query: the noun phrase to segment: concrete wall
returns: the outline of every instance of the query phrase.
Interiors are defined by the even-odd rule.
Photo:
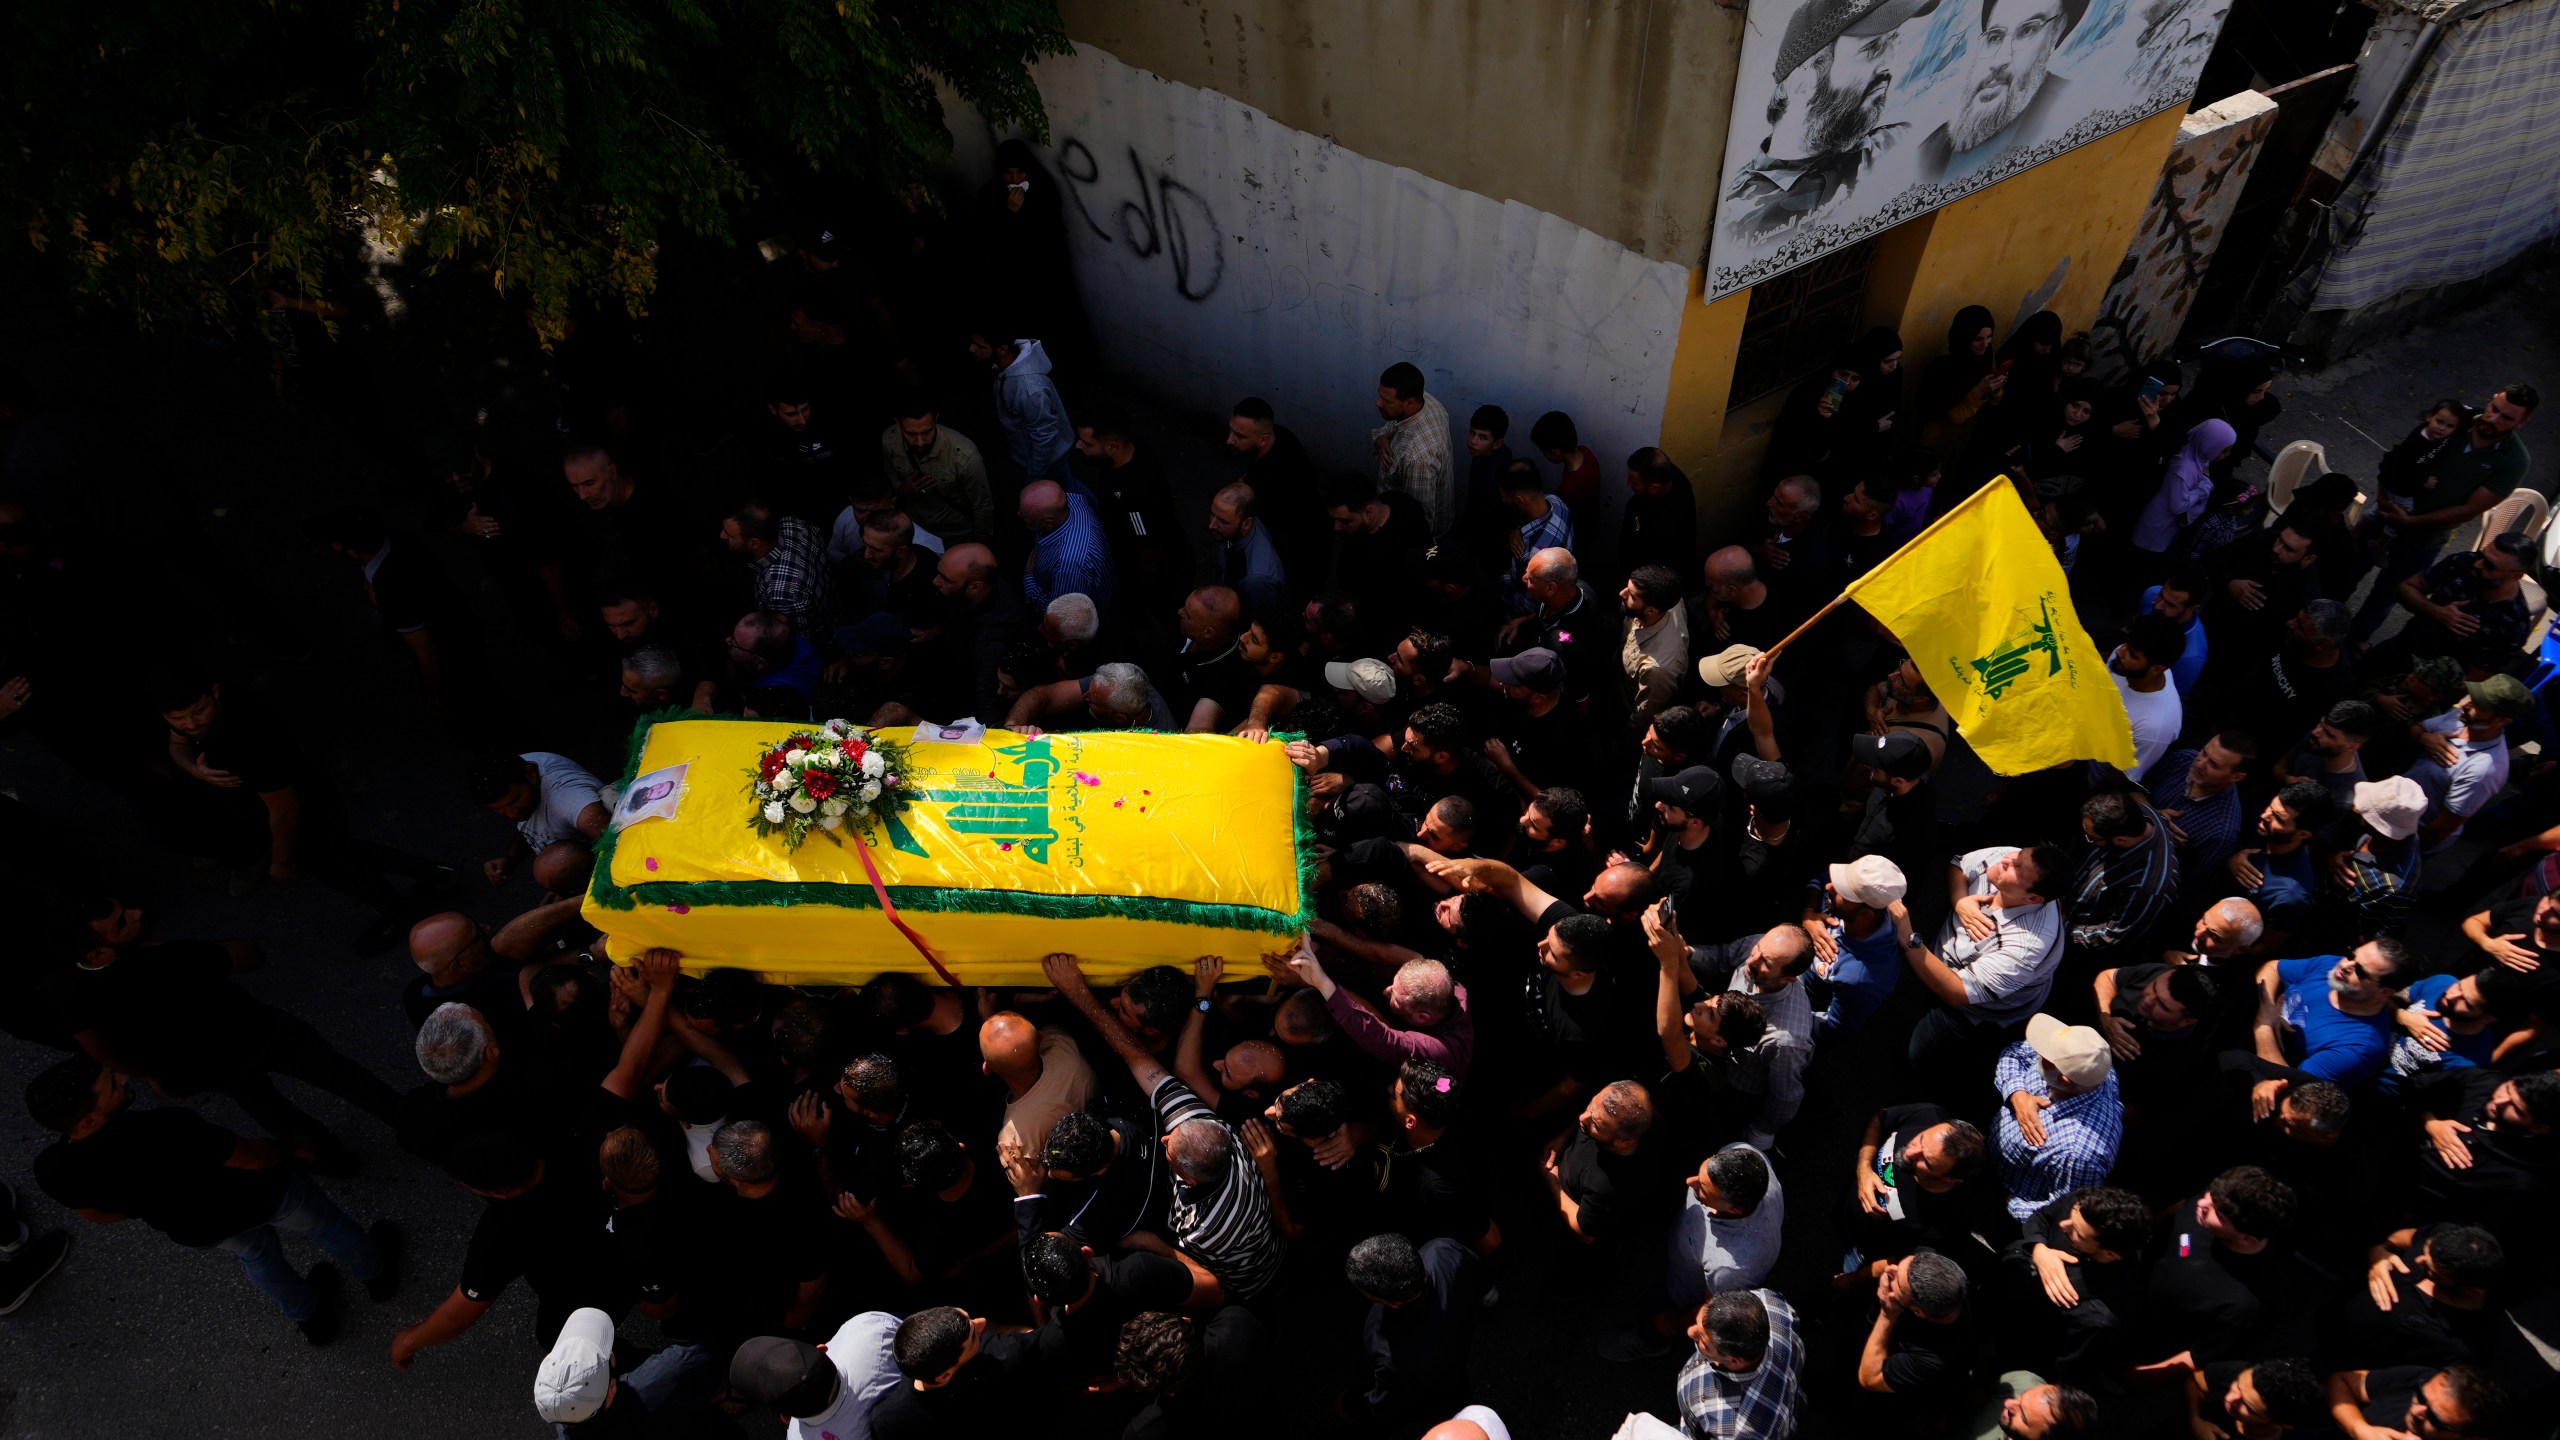
[[[1713,203],[1742,30],[1742,12],[1706,0],[1519,0],[1497,6],[1473,0],[1060,0],[1068,35],[1165,78],[1231,95],[1290,127],[1327,137],[1346,149],[1482,195],[1546,211],[1653,258],[1688,263],[1701,251]]]
[[[1107,362],[1178,402],[1221,415],[1240,396],[1261,394],[1328,467],[1367,468],[1378,373],[1398,360],[1418,364],[1460,433],[1477,404],[1496,403],[1512,414],[1515,451],[1540,412],[1563,409],[1609,466],[1658,436],[1688,275],[1685,265],[1655,261],[1556,216],[1382,162],[1286,124],[1226,94],[1166,80],[1083,43],[1074,55],[1041,62],[1035,71],[1052,126],[1044,161],[1061,183],[1076,274]],[[1613,507],[1577,523],[1613,539]],[[1623,486],[1604,489],[1614,508]]]
[[[2112,382],[2167,354],[2181,330],[2207,270],[2226,238],[2225,229],[2278,111],[2277,103],[2255,91],[2244,91],[2186,116],[2131,245],[2119,266],[2092,327],[2093,373]]]

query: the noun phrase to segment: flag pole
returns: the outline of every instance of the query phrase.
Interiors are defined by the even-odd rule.
[[[2004,472],[1994,477],[1948,510],[1894,552],[1896,556],[1906,552],[1955,519],[1997,486],[2014,484]],[[1766,651],[1768,656],[1775,656],[1819,623],[1842,604],[1850,599],[1857,586],[1855,581],[1849,587]],[[1881,569],[1892,560],[1891,555],[1874,568]]]
[[[1806,620],[1793,631],[1770,647],[1763,655],[1774,657],[1850,599],[1849,594],[1844,591]]]

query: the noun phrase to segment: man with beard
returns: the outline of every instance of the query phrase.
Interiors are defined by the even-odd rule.
[[[2014,147],[2041,137],[2047,116],[2058,110],[2068,82],[2048,76],[2050,60],[2087,10],[2087,0],[1980,0],[1977,35],[1969,41],[1957,114],[1921,142],[1921,177],[1929,181],[1961,181]]]
[[[1332,534],[1314,464],[1296,434],[1275,422],[1273,408],[1262,398],[1248,396],[1234,405],[1224,443],[1230,458],[1242,466],[1241,479],[1253,489],[1256,519],[1268,525],[1288,571],[1302,577],[1322,576],[1328,560]]]
[[[1726,196],[1736,235],[1762,238],[1817,212],[1851,188],[1904,125],[1882,120],[1893,77],[1890,63],[1904,22],[1935,11],[1940,0],[1808,0],[1790,19],[1776,62],[1766,111],[1770,129],[1756,156],[1740,169]]]

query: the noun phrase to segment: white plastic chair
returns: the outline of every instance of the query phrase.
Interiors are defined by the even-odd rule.
[[[2537,491],[2520,488],[2496,504],[2484,515],[2473,547],[2476,551],[2484,548],[2492,537],[2512,531],[2522,533],[2528,540],[2541,538],[2548,524],[2551,509],[2548,500]]]
[[[2296,492],[2301,486],[2316,481],[2329,470],[2324,447],[2312,440],[2298,440],[2289,444],[2275,457],[2270,466],[2266,501],[2268,511],[2261,528],[2271,528],[2290,505]]]

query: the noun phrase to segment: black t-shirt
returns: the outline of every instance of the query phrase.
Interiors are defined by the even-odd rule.
[[[532,1190],[514,1198],[488,1200],[467,1246],[458,1287],[468,1300],[492,1302],[515,1280],[523,1277],[550,1306],[591,1304],[610,1310],[627,1286],[614,1269],[606,1231],[607,1201],[592,1172],[552,1165]]]
[[[1241,1306],[1227,1306],[1201,1325],[1202,1355],[1198,1367],[1179,1393],[1162,1395],[1139,1411],[1123,1431],[1123,1440],[1192,1440],[1200,1436],[1243,1437],[1277,1433],[1279,1428],[1272,1399],[1271,1377],[1262,1365],[1268,1339],[1262,1321]]]
[[[2410,1405],[2426,1382],[2436,1374],[2439,1367],[2420,1364],[2393,1366],[2368,1370],[2364,1380],[2368,1400],[2361,1413],[2367,1423],[2391,1432],[2405,1433],[2408,1427]]]
[[[1936,1104],[1917,1103],[1885,1107],[1880,1114],[1881,1138],[1877,1162],[1887,1183],[1893,1187],[1902,1215],[1897,1224],[1906,1232],[1913,1247],[1947,1248],[1942,1243],[1967,1234],[1971,1227],[1964,1185],[1942,1193],[1929,1191],[1900,1173],[1899,1157],[1913,1138],[1935,1126],[1963,1118]]]
[[[1185,1306],[1192,1284],[1191,1273],[1180,1261],[1142,1251],[1097,1251],[1091,1260],[1096,1272],[1096,1289],[1080,1308],[1065,1314],[1054,1312],[1034,1336],[1040,1365],[1059,1383],[1081,1383],[1112,1372],[1120,1330],[1127,1320],[1148,1312],[1177,1312]]]
[[[245,693],[224,692],[215,721],[206,734],[195,742],[202,765],[238,777],[240,792],[263,795],[291,787],[302,791],[300,798],[308,805],[313,797],[313,773],[291,733],[271,710]]]
[[[374,604],[387,627],[400,634],[427,630],[441,649],[454,645],[464,630],[473,628],[460,599],[432,555],[414,537],[396,533],[390,537],[369,582]]]
[[[1891,1328],[1881,1374],[1895,1399],[1917,1406],[1949,1405],[1961,1400],[1970,1387],[1975,1358],[1980,1348],[1972,1304],[1968,1304],[1963,1317],[1943,1325],[1906,1311]],[[1875,1314],[1871,1304],[1865,1321],[1871,1328]]]
[[[2157,1359],[2188,1348],[2200,1362],[2235,1358],[2249,1353],[2261,1337],[2258,1330],[2263,1304],[2258,1286],[2273,1280],[2268,1268],[2284,1260],[2274,1249],[2251,1256],[2231,1252],[2200,1225],[2191,1199],[2171,1212],[2159,1233],[2146,1289],[2145,1325],[2149,1339],[2141,1359]]]
[[[1018,1227],[1025,1231],[1062,1230],[1099,1253],[1114,1246],[1135,1229],[1161,1229],[1170,1203],[1170,1172],[1152,1126],[1114,1118],[1106,1121],[1119,1141],[1118,1154],[1108,1170],[1095,1181],[1049,1180],[1041,1196],[1018,1199],[1014,1207]]]
[[[98,1210],[140,1219],[182,1245],[207,1246],[267,1222],[281,1205],[293,1172],[283,1164],[264,1169],[238,1169],[226,1165],[240,1138],[186,1109],[170,1107],[124,1112],[84,1139],[58,1141],[37,1155],[32,1171],[38,1187],[66,1208]]]
[[[696,1293],[686,1298],[687,1318],[725,1341],[777,1333],[800,1285],[826,1275],[827,1230],[824,1210],[814,1187],[788,1179],[760,1199],[743,1197],[728,1185],[709,1187],[686,1242],[697,1248]]]
[[[1454,1125],[1434,1143],[1416,1150],[1397,1145],[1388,1151],[1382,1190],[1386,1210],[1381,1222],[1419,1244],[1441,1236],[1471,1245],[1492,1225],[1491,1177],[1464,1125]]]
[[[1811,830],[1801,821],[1790,823],[1779,839],[1773,842],[1742,829],[1734,850],[1732,873],[1740,887],[1721,898],[1731,914],[1715,928],[1744,932],[1763,932],[1777,925],[1796,923],[1804,916],[1805,889],[1822,861]]]
[[[1579,1206],[1579,1229],[1594,1240],[1612,1239],[1626,1229],[1666,1211],[1676,1196],[1662,1186],[1659,1146],[1641,1144],[1633,1155],[1621,1155],[1603,1146],[1578,1127],[1557,1157],[1564,1190]]]
[[[668,1173],[650,1198],[638,1205],[613,1207],[604,1219],[614,1266],[630,1280],[639,1299],[649,1303],[684,1302],[703,1288],[701,1272],[711,1258],[704,1245],[706,1217],[726,1187],[717,1190],[694,1179],[689,1172]],[[688,1336],[700,1330],[689,1310],[676,1321]]]
[[[958,1268],[971,1255],[1002,1239],[1015,1228],[1013,1217],[1014,1195],[989,1146],[985,1159],[972,1159],[970,1183],[957,1200],[945,1201],[932,1194],[912,1187],[903,1188],[883,1201],[883,1212],[894,1231],[907,1244],[919,1269],[929,1277]]]
[[[2515,943],[2534,953],[2541,965],[2532,972],[2511,973],[2509,979],[2528,999],[2528,1003],[2560,1020],[2560,948],[2545,947],[2536,941],[2533,915],[2539,903],[2539,896],[2510,900],[2488,908],[2487,933],[2493,937],[2515,936]]]
[[[2461,1310],[2442,1304],[2419,1287],[2415,1274],[2397,1277],[2398,1299],[2387,1312],[2378,1307],[2366,1286],[2350,1285],[2323,1317],[2320,1359],[2324,1370],[2367,1368],[2392,1360],[2437,1367],[2459,1363],[2488,1363],[2495,1353],[2499,1334],[2509,1326],[2502,1306],[2494,1302],[2477,1310]],[[2398,1253],[2408,1262],[2422,1251],[2435,1225],[2418,1227],[2410,1247]]]
[[[1640,962],[1645,958],[1638,944],[1613,925],[1607,955],[1598,967],[1592,986],[1580,996],[1570,993],[1556,974],[1533,962],[1525,982],[1526,1015],[1533,1041],[1543,1045],[1552,1064],[1587,1085],[1596,1086],[1652,1070],[1655,1047],[1650,1027],[1654,994],[1653,976]],[[1539,916],[1533,928],[1540,940],[1562,920],[1584,912],[1568,902],[1558,901]]]
[[[1564,787],[1587,793],[1589,768],[1595,746],[1590,724],[1578,715],[1569,701],[1562,701],[1544,715],[1533,715],[1514,705],[1500,720],[1498,729],[1517,766],[1541,789]]]
[[[123,947],[111,963],[95,968],[73,963],[45,972],[50,998],[63,1025],[72,1033],[99,1031],[120,1054],[147,1068],[192,1070],[210,1061],[237,1059],[223,1053],[229,1038],[224,1022],[254,1003],[227,980],[232,969],[228,951],[208,941],[180,941]]]
[[[1221,711],[1219,729],[1230,729],[1244,721],[1263,679],[1239,654],[1232,643],[1211,654],[1196,655],[1186,647],[1180,659],[1181,701],[1175,718],[1187,725],[1190,707],[1202,699],[1215,703]]]
[[[1007,1429],[1021,1379],[1036,1355],[1036,1338],[1028,1333],[985,1335],[980,1350],[948,1384],[932,1390],[918,1390],[913,1383],[902,1381],[885,1393],[867,1416],[872,1440],[944,1440],[948,1437],[990,1435]]]

